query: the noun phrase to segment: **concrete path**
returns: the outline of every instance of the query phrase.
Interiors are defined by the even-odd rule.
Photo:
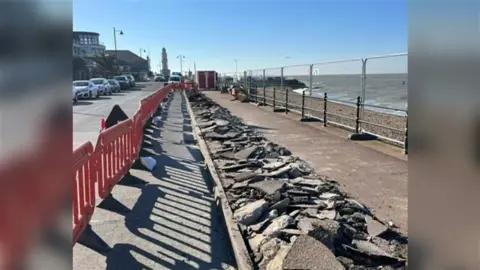
[[[164,83],[154,82],[142,82],[137,83],[136,87],[129,90],[124,90],[120,93],[114,93],[110,96],[102,96],[96,100],[81,100],[76,104],[73,105],[73,145],[74,149],[85,142],[90,140],[95,147],[95,145],[100,128],[100,124],[101,118],[106,118],[111,111],[114,105],[117,104],[121,107],[128,116],[132,116],[139,107],[139,101],[161,87]]]
[[[385,221],[392,220],[400,229],[403,233],[408,234],[408,170],[407,161],[375,150],[355,142],[346,140],[346,135],[342,137],[330,132],[333,128],[329,127],[325,128],[320,123],[314,124],[308,124],[298,121],[299,116],[294,114],[274,113],[271,107],[256,107],[250,104],[231,101],[232,96],[213,91],[206,91],[205,94],[219,105],[231,111],[233,115],[243,118],[246,123],[255,127],[264,134],[266,138],[275,143],[285,146],[295,155],[303,159],[313,166],[318,173],[329,176],[345,186],[344,190],[354,197],[373,209],[377,216]]]
[[[217,208],[211,192],[211,178],[203,167],[203,157],[195,145],[189,144],[193,139],[190,122],[183,98],[180,93],[175,93],[174,98],[162,114],[164,122],[150,125],[147,129],[145,139],[147,148],[158,163],[151,173],[142,168],[132,169],[128,180],[145,183],[134,186],[117,185],[113,191],[113,195],[128,212],[110,211],[97,207],[90,223],[93,229],[112,249],[109,253],[103,255],[77,243],[73,250],[73,261],[74,269],[92,270],[97,269],[133,270],[138,269],[226,269],[235,264],[227,233],[220,212]]]

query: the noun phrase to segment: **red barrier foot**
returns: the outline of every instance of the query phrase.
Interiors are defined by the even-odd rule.
[[[80,236],[77,241],[77,243],[78,243],[100,253],[100,254],[105,255],[112,249],[100,236],[94,232],[90,224],[88,224],[84,231]]]
[[[131,210],[122,203],[116,199],[110,194],[105,198],[102,201],[97,207],[120,214],[124,215],[128,214]]]

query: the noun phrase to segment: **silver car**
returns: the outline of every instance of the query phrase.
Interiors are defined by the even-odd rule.
[[[120,92],[121,90],[120,84],[117,80],[113,79],[109,79],[108,81],[111,86],[112,90],[112,92]]]
[[[103,78],[93,78],[89,80],[91,82],[98,87],[100,95],[111,95],[112,93],[112,88],[107,79]]]
[[[79,80],[77,81],[73,81],[73,87],[75,88],[76,96],[79,98],[85,98],[92,99],[93,97],[98,98],[100,94],[98,90],[98,87],[91,82],[87,80]]]

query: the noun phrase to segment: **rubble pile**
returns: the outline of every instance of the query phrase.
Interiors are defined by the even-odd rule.
[[[190,93],[188,97],[202,135],[206,140],[220,177],[236,221],[250,249],[253,261],[262,269],[407,269],[408,239],[396,231],[392,223],[385,223],[375,218],[370,209],[341,191],[337,182],[324,176],[319,175],[305,162],[293,156],[288,149],[269,142],[252,128],[242,123],[241,120],[198,93]]]

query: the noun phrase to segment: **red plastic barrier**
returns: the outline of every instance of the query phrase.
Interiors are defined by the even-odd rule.
[[[95,181],[96,173],[95,169],[94,150],[91,142],[86,142],[75,150],[73,153],[73,200],[73,244],[74,246],[77,240],[88,224],[94,212],[95,202]]]
[[[132,130],[133,124],[131,119],[128,119],[117,124],[101,132],[99,136],[95,150],[95,155],[98,155],[97,160],[98,186],[98,194],[103,199],[109,195],[113,188],[128,171],[130,169],[132,156]]]
[[[140,107],[130,119],[121,122],[105,130],[101,131],[94,150],[90,142],[85,143],[74,151],[73,198],[73,246],[89,222],[94,211],[95,203],[95,183],[98,183],[98,195],[103,199],[109,195],[115,186],[129,170],[133,163],[139,156],[143,134],[143,129],[146,122],[155,112],[174,85],[167,85],[152,94],[140,100]]]
[[[1,200],[0,207],[0,269],[17,269],[17,264],[22,262],[29,247],[35,240],[35,236],[45,228],[51,228],[55,222],[54,218],[58,213],[62,204],[70,195],[70,182],[65,178],[71,175],[71,160],[66,158],[65,147],[72,139],[66,133],[71,133],[71,129],[67,129],[61,125],[57,126],[54,122],[53,126],[46,124],[46,128],[52,127],[51,133],[45,133],[38,131],[40,135],[39,141],[26,152],[12,156],[0,163],[0,178],[1,182],[0,195]]]

